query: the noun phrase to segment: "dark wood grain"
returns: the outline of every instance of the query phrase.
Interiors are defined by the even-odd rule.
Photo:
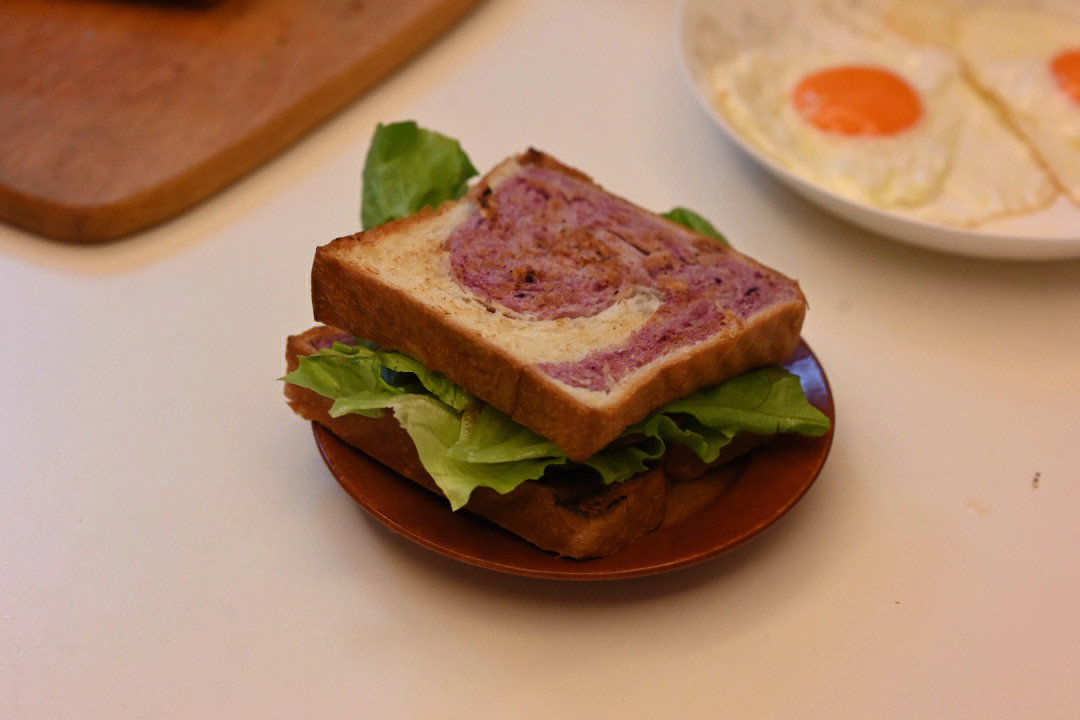
[[[108,240],[139,230],[183,211],[270,158],[368,88],[448,29],[478,0],[226,0],[201,6],[92,0],[4,0],[0,44],[0,219],[53,238],[79,242]]]

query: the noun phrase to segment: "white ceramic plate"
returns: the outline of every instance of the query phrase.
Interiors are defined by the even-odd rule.
[[[1019,260],[1039,260],[1080,258],[1080,210],[1062,197],[1048,208],[1032,213],[990,222],[977,229],[930,223],[892,211],[883,210],[842,197],[821,186],[796,176],[763,154],[726,121],[711,102],[707,82],[707,72],[716,62],[721,48],[730,47],[733,29],[725,26],[728,20],[752,11],[761,12],[760,0],[687,0],[683,5],[678,24],[679,51],[687,79],[701,105],[721,129],[743,152],[789,187],[824,209],[855,224],[885,236],[928,248],[977,257]]]

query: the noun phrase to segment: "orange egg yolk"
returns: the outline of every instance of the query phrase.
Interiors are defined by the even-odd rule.
[[[1076,102],[1080,104],[1080,50],[1071,50],[1059,54],[1051,60],[1051,70],[1058,83],[1059,87]]]
[[[792,93],[792,101],[797,111],[813,125],[826,132],[848,135],[862,135],[881,136],[896,134],[914,125],[923,113],[919,95],[909,83],[894,73],[880,68],[856,66],[839,66],[822,70],[806,76],[797,84]]]

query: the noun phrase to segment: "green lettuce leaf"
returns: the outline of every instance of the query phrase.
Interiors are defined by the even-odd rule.
[[[298,367],[283,380],[314,391],[323,396],[335,400],[329,414],[333,417],[354,413],[375,417],[394,400],[405,394],[430,394],[449,407],[459,412],[476,402],[475,398],[461,387],[449,381],[441,373],[433,372],[414,359],[401,353],[383,350],[368,344],[349,345],[337,342],[332,347],[298,359]]]
[[[478,173],[457,141],[435,132],[421,128],[413,120],[377,126],[364,164],[361,215],[362,227],[366,230],[395,219],[406,217],[425,207],[436,207],[444,201],[461,197],[467,191],[467,181]]]
[[[456,459],[467,462],[488,464],[527,459],[552,458],[563,456],[563,452],[553,443],[509,418],[506,414],[485,403],[481,403],[479,407],[471,408],[463,414],[461,432],[457,443],[451,452]]]
[[[699,214],[689,209],[682,207],[676,207],[661,216],[664,217],[698,232],[714,238],[718,240],[725,245],[730,245],[726,239],[715,227]]]
[[[690,446],[706,463],[715,460],[721,448],[739,432],[767,435],[792,432],[812,436],[820,436],[829,430],[829,419],[807,400],[798,377],[781,368],[771,367],[749,372],[671,403],[641,422],[628,428],[626,432],[654,435]],[[685,416],[693,420],[677,426],[671,418]]]
[[[335,417],[348,413],[354,413],[377,418],[392,399],[408,391],[406,387],[386,383],[382,376],[380,363],[373,362],[374,352],[367,347],[335,343],[331,349],[322,350],[310,356],[300,356],[296,369],[283,378],[288,382],[313,391],[335,401],[329,413]]]
[[[373,417],[389,409],[416,445],[421,462],[456,510],[465,504],[475,487],[490,487],[503,494],[525,481],[540,478],[549,467],[569,465],[570,461],[557,446],[407,356],[361,344],[354,346],[339,343],[299,360],[298,368],[283,379],[333,399],[332,416],[355,413]],[[724,446],[739,432],[766,434],[793,432],[817,436],[829,430],[829,419],[807,401],[798,377],[778,367],[756,370],[667,405],[623,433],[634,442],[614,443],[581,464],[594,470],[605,483],[621,482],[645,470],[662,456],[668,443],[680,443],[693,449],[706,463],[715,460]]]
[[[662,439],[656,436],[647,436],[634,443],[618,444],[609,445],[582,463],[598,472],[604,483],[621,482],[645,471],[664,454],[665,445]]]
[[[452,509],[457,510],[467,502],[476,487],[489,487],[501,493],[509,492],[523,482],[541,477],[549,465],[567,463],[566,458],[525,458],[503,462],[475,462],[459,459],[453,450],[461,436],[462,426],[461,415],[431,396],[413,396],[399,399],[392,407],[396,419],[409,435],[416,447],[420,461],[449,501]]]
[[[656,412],[631,428],[648,437],[656,437],[667,443],[674,443],[689,446],[704,462],[712,462],[719,456],[721,449],[729,443],[739,431],[731,427],[711,427],[686,416],[680,418],[678,423],[671,414]],[[629,427],[625,433],[631,432]]]

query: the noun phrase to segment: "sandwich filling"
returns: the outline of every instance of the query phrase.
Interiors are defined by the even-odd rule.
[[[314,354],[299,358],[298,367],[283,379],[333,400],[330,415],[335,418],[352,413],[374,418],[390,411],[414,443],[421,463],[455,510],[465,505],[474,489],[486,486],[504,494],[526,481],[539,479],[551,468],[574,465],[561,448],[406,355],[381,349],[344,333]],[[792,433],[817,436],[829,431],[829,418],[808,402],[797,376],[774,367],[756,370],[664,406],[624,431],[620,439],[578,465],[592,470],[605,483],[622,482],[651,468],[664,454],[670,443],[688,446],[705,464],[715,461],[735,436],[743,432],[761,435]]]

